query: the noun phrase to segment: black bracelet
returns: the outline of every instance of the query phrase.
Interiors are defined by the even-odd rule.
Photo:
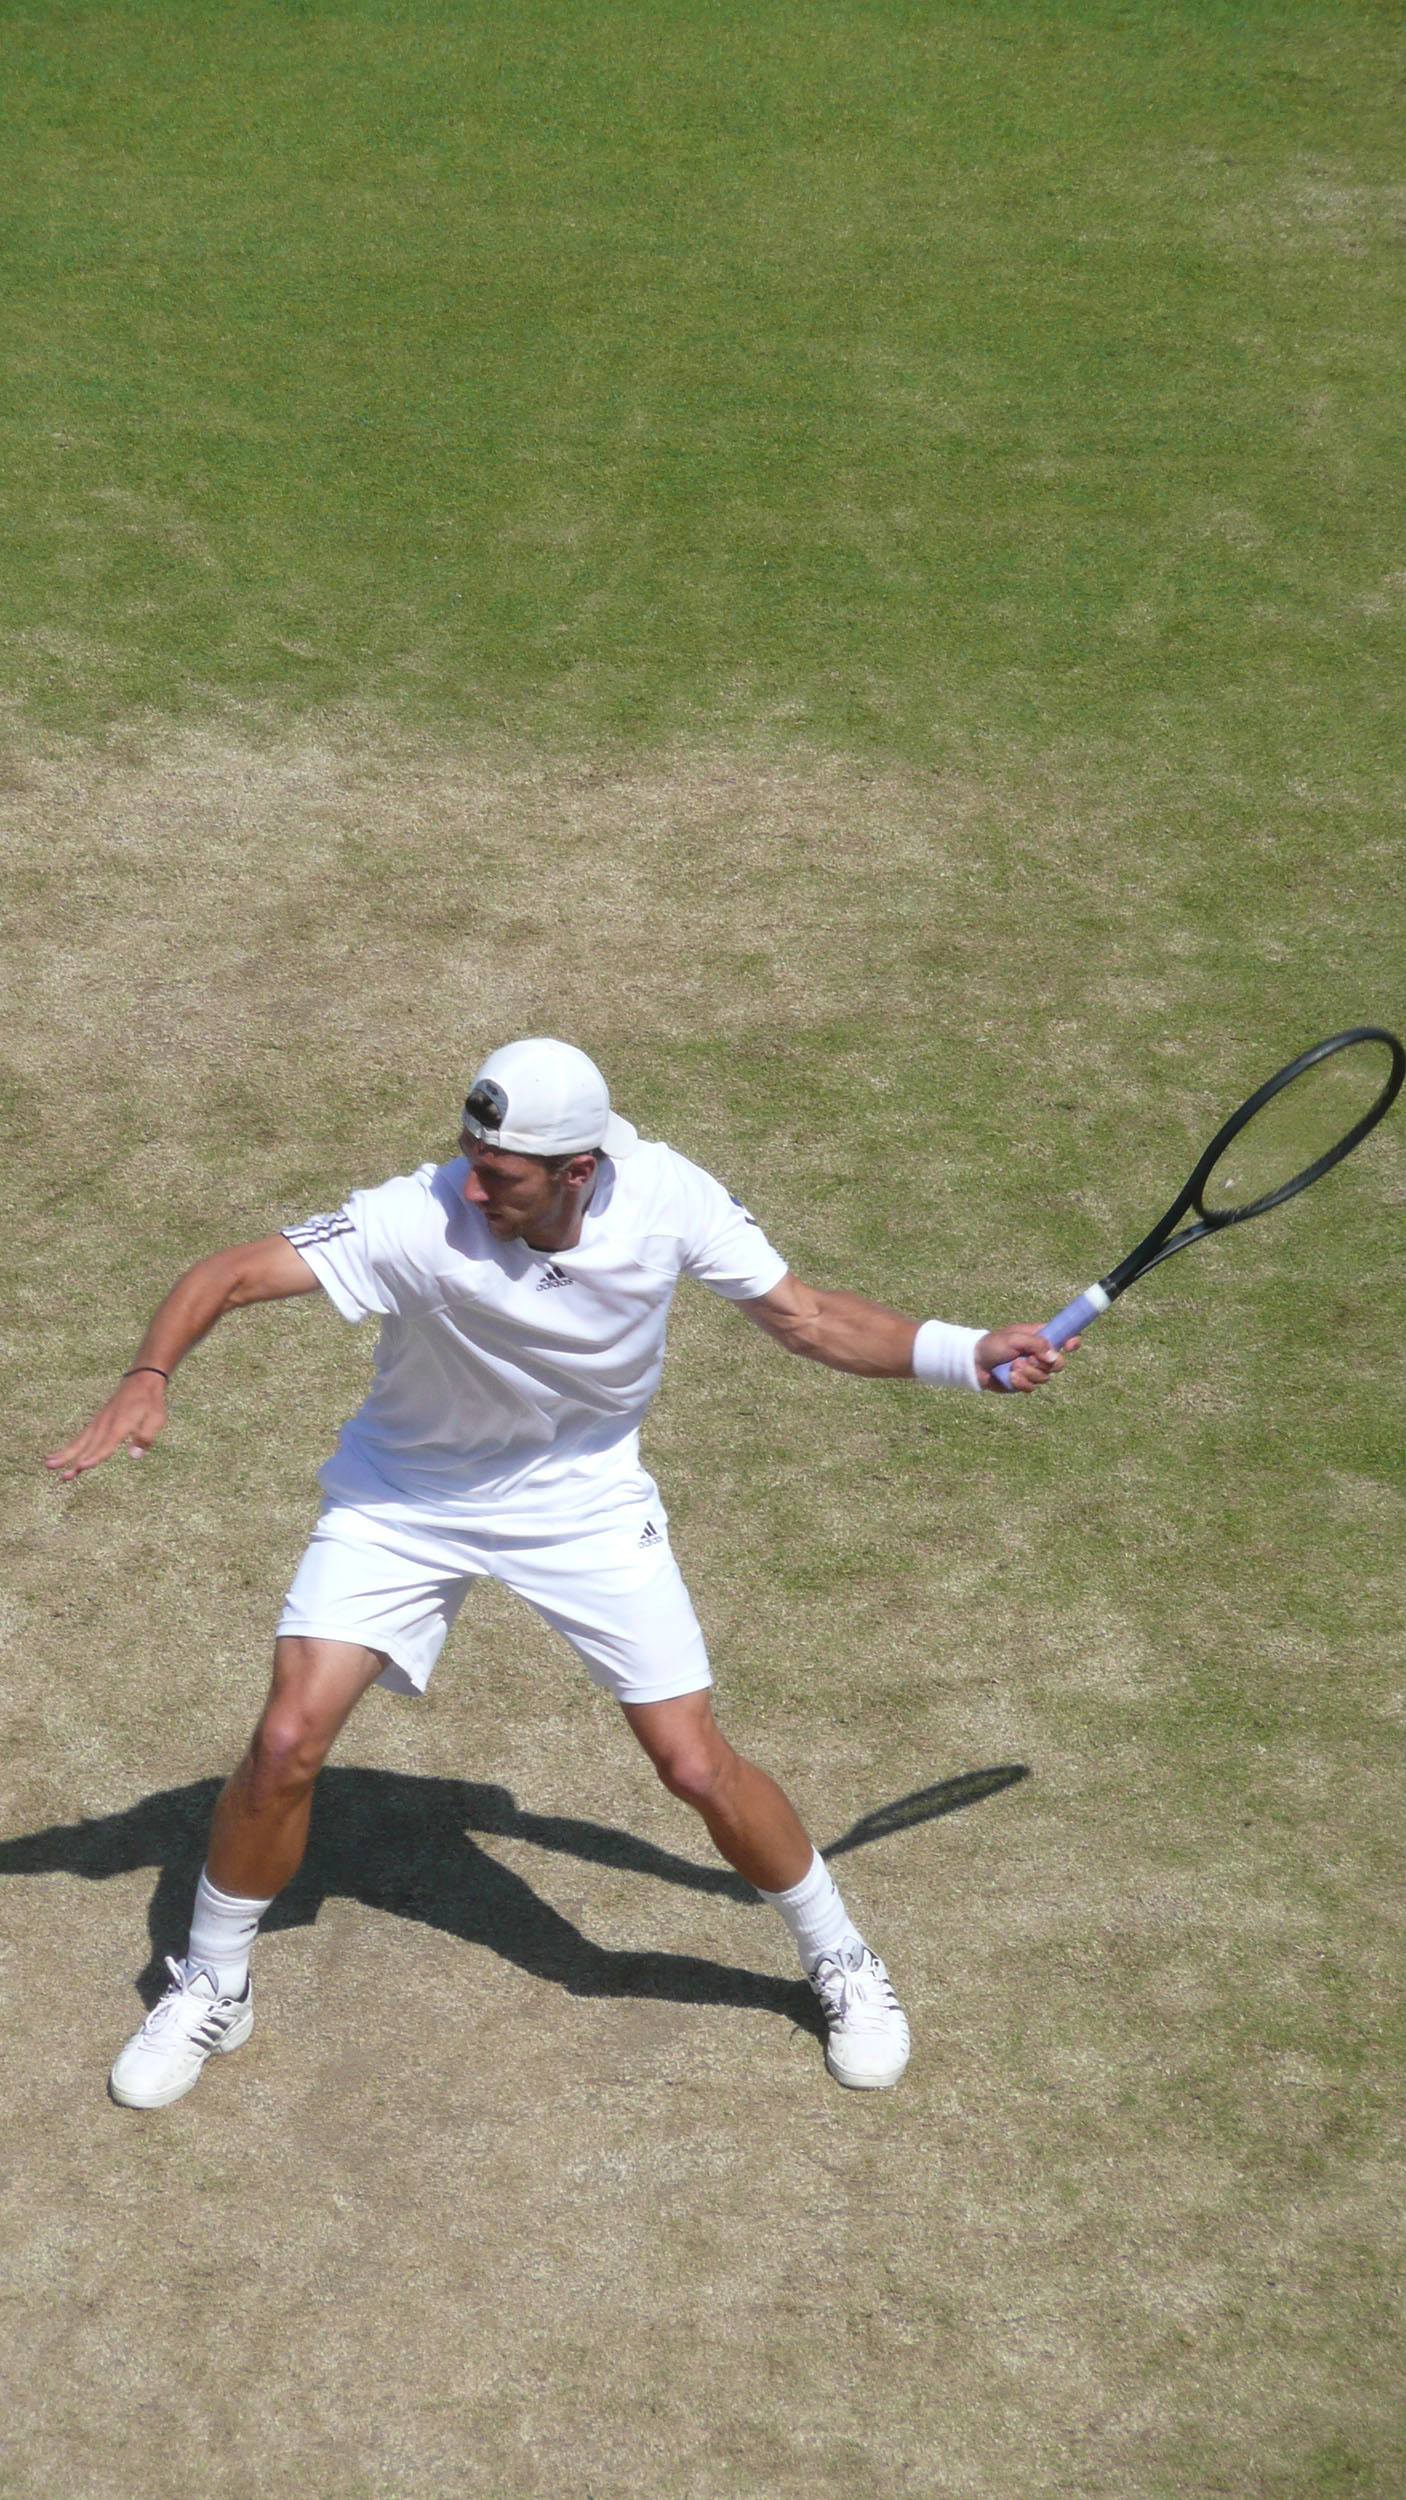
[[[126,1372],[121,1376],[125,1379],[146,1372],[153,1372],[169,1384],[171,1375],[155,1366],[137,1366]]]

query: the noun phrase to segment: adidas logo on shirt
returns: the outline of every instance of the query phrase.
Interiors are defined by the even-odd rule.
[[[540,1292],[557,1287],[570,1285],[574,1281],[570,1274],[554,1261],[549,1261],[536,1289]]]
[[[351,1218],[343,1211],[315,1216],[301,1223],[284,1228],[284,1235],[296,1249],[314,1247],[351,1233],[354,1229]]]

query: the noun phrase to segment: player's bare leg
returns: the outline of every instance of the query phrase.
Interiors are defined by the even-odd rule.
[[[210,1882],[230,1895],[272,1898],[293,1878],[305,1852],[315,1780],[340,1730],[386,1662],[380,1655],[353,1643],[286,1635],[276,1642],[273,1675],[269,1695],[249,1747],[218,1799],[206,1858]]]
[[[798,1883],[812,1864],[814,1847],[780,1786],[731,1746],[714,1718],[706,1690],[657,1703],[624,1705],[626,1718],[665,1786],[699,1813],[721,1855],[756,1888],[779,1893]]]
[[[209,2056],[235,2050],[249,2035],[254,2017],[247,1961],[261,1918],[303,1860],[315,1780],[338,1732],[385,1662],[377,1654],[354,1644],[286,1636],[276,1643],[272,1687],[248,1749],[217,1803],[206,1865],[198,1885],[188,1955],[168,1962],[172,1985],[115,2062],[109,2088],[121,2105],[162,2108],[191,2090]]]
[[[858,1935],[829,1873],[785,1794],[773,1780],[734,1749],[717,1726],[706,1690],[659,1703],[624,1705],[626,1718],[664,1784],[699,1813],[721,1855],[777,1908],[792,1935],[829,2025],[827,2064],[837,2081],[862,2088],[883,2088],[897,2081],[908,2061],[910,2033],[883,1965]]]

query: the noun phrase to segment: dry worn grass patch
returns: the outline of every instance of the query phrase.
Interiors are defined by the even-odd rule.
[[[1131,810],[1051,771],[991,785],[789,755],[561,759],[430,745],[348,717],[298,741],[230,728],[14,754],[8,772],[9,1448],[7,2097],[12,2139],[5,2491],[167,2498],[191,2478],[231,2494],[269,2476],[335,2500],[797,2494],[1384,2494],[1397,2486],[1390,2295],[1400,2251],[1389,2108],[1397,1685],[1384,1645],[1399,1488],[1376,1414],[1386,1320],[1367,1307],[1313,1341],[1319,1392],[1267,1372],[1272,1245],[1110,1323],[1065,1396],[1019,1413],[817,1378],[701,1300],[685,1304],[652,1446],[739,1735],[791,1784],[837,1867],[910,1998],[919,2047],[903,2091],[874,2105],[827,2088],[781,1938],[723,1877],[563,1655],[492,1594],[471,1609],[426,1705],[371,1698],[337,1756],[307,1877],[261,1950],[256,2040],[165,2116],[120,2117],[101,2093],[147,1946],[177,1947],[211,1796],[256,1707],[272,1614],[311,1515],[311,1471],[364,1377],[367,1345],[316,1305],[267,1312],[224,1330],[190,1363],[161,1452],[61,1494],[33,1464],[103,1392],[177,1266],[448,1148],[463,1081],[480,1051],[514,1030],[562,1030],[599,1053],[625,1108],[745,1189],[798,1266],[961,1317],[1042,1305],[1112,1255],[1174,1150],[1223,1107],[1256,1016],[1261,1058],[1337,1012],[1352,950],[1383,945],[1370,845],[1331,863],[1311,831],[1270,883],[1186,827],[1153,845]],[[1376,1259],[1401,1148],[1384,1136],[1323,1220],[1291,1236],[1311,1300],[1341,1285],[1343,1228]],[[1328,931],[1290,1009],[1272,987],[1309,924]],[[861,1818],[924,1790],[927,1802],[867,1834]]]

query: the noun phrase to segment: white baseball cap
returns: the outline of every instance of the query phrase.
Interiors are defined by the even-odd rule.
[[[639,1145],[637,1129],[611,1112],[609,1093],[602,1073],[582,1051],[558,1039],[530,1038],[513,1042],[492,1052],[476,1073],[464,1106],[464,1127],[473,1138],[508,1151],[544,1157],[601,1150],[618,1160]]]

